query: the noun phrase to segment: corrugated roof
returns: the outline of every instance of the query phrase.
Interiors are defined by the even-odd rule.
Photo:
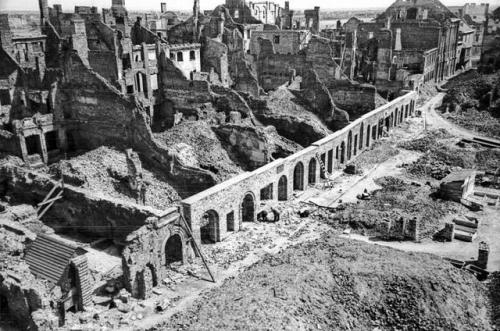
[[[74,256],[77,246],[63,241],[54,236],[40,234],[33,243],[26,254],[25,259],[29,266],[32,273],[36,276],[47,280],[54,285],[58,284],[61,277],[71,258]]]

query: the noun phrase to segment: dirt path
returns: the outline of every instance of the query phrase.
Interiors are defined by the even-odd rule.
[[[435,109],[440,106],[446,93],[440,92],[432,98],[421,107],[426,123],[428,129],[437,129],[441,128],[446,129],[449,133],[458,137],[464,138],[471,139],[475,137],[486,139],[492,139],[491,137],[483,136],[480,134],[470,130],[461,127],[452,123],[446,119],[441,116]]]

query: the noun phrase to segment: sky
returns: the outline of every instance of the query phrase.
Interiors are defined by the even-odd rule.
[[[375,8],[384,8],[389,6],[394,0],[352,0],[348,1],[322,0],[290,0],[290,5],[292,8],[299,9],[311,8],[315,6],[319,6],[323,9],[352,9]],[[193,0],[125,0],[127,9],[132,10],[159,10],[161,1],[166,2],[169,10],[192,10]],[[79,5],[96,6],[100,8],[109,8],[111,5],[111,0],[49,0],[49,6],[56,4],[62,4],[63,11],[73,12],[75,5]],[[38,10],[38,0],[0,0],[0,11],[13,10]],[[202,10],[207,10],[215,8],[216,6],[225,2],[224,0],[200,0],[200,5]],[[444,0],[443,3],[450,6],[455,5],[461,5],[467,2],[473,2],[473,0]],[[495,7],[500,5],[500,0],[493,0],[489,2],[491,6]],[[284,0],[273,0],[283,6],[284,6]],[[479,0],[476,2],[488,2],[483,0]]]

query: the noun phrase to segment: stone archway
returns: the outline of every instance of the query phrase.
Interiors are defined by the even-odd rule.
[[[346,142],[342,141],[340,149],[340,163],[343,164],[345,163],[345,143]]]
[[[364,123],[361,123],[359,134],[359,150],[361,151],[363,149],[364,127]]]
[[[370,132],[371,126],[369,125],[367,125],[366,141],[366,147],[369,147],[370,145],[370,138],[371,130]]]
[[[304,190],[304,166],[302,162],[298,162],[295,167],[294,170],[293,185],[293,189],[296,190]]]
[[[308,176],[308,184],[315,184],[316,182],[316,160],[313,156],[310,161],[309,163]]]
[[[286,201],[287,199],[288,188],[287,187],[287,178],[285,175],[281,176],[281,177],[278,182],[278,201]]]
[[[166,241],[164,245],[165,265],[169,265],[176,262],[183,262],[183,242],[181,236],[178,234],[172,234]]]
[[[210,211],[205,212],[202,218],[200,229],[201,240],[202,244],[210,244],[215,243],[219,241],[219,217],[216,211],[212,210],[208,210]]]
[[[245,222],[251,222],[255,221],[255,199],[252,193],[247,193],[244,198],[242,202],[242,221]]]
[[[347,160],[348,162],[351,158],[352,154],[352,146],[353,148],[352,141],[352,131],[349,131],[348,135],[347,144]]]

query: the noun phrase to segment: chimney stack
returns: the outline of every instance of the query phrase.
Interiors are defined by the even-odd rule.
[[[161,13],[165,13],[167,11],[167,7],[165,2],[162,2],[161,5]]]
[[[396,34],[394,50],[396,51],[400,51],[402,50],[401,37],[401,28],[397,28],[396,30]]]

